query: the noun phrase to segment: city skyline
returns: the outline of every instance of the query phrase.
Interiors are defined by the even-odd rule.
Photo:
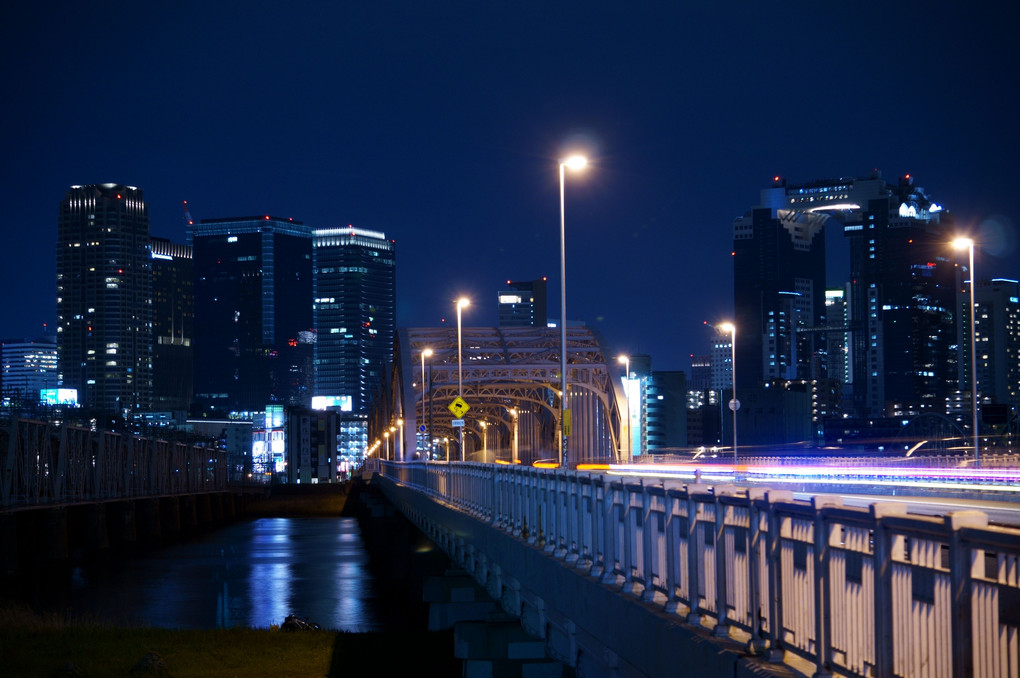
[[[0,316],[0,337],[32,337],[55,329],[54,245],[59,201],[71,185],[116,182],[144,189],[153,235],[184,243],[183,199],[196,220],[258,214],[292,217],[318,229],[352,225],[385,234],[397,242],[397,326],[434,327],[454,317],[454,300],[464,294],[474,301],[463,322],[472,327],[498,324],[494,291],[508,280],[550,279],[550,317],[558,317],[558,158],[576,143],[593,161],[585,172],[566,175],[567,316],[601,332],[613,353],[649,354],[656,370],[690,369],[689,354],[706,354],[713,333],[704,324],[733,318],[732,228],[776,173],[796,183],[881,170],[887,181],[908,173],[979,239],[978,278],[1017,277],[1014,188],[1019,177],[1010,152],[1020,146],[1012,119],[1017,48],[989,2],[959,14],[953,6],[893,7],[871,2],[838,9],[795,3],[778,10],[755,7],[739,12],[679,7],[597,8],[577,3],[542,8],[492,3],[434,9],[397,2],[397,14],[370,7],[315,7],[293,14],[269,12],[269,5],[224,3],[203,11],[118,5],[54,9],[43,4],[3,8],[4,83],[16,105],[3,132],[5,201],[11,225],[0,265],[7,294]]]

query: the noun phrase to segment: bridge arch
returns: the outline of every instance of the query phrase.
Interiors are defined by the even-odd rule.
[[[519,327],[477,327],[461,329],[463,398],[470,408],[464,416],[464,460],[532,463],[558,457],[560,331],[555,328]],[[398,328],[394,343],[391,375],[370,419],[369,445],[392,428],[399,441],[391,446],[390,457],[407,461],[431,453],[433,458],[461,459],[453,416],[448,407],[458,394],[457,328]],[[570,463],[621,461],[621,423],[626,411],[626,399],[595,333],[587,327],[567,327],[567,383],[573,428],[568,443]],[[425,358],[423,374],[422,355],[427,348],[433,352]]]

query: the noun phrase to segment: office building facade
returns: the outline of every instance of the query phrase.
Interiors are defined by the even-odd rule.
[[[192,248],[186,244],[173,243],[167,239],[153,237],[150,242],[152,262],[153,352],[153,386],[152,409],[158,411],[187,411],[190,407],[193,395],[193,360],[194,302]]]
[[[311,395],[313,329],[312,320],[312,229],[299,221],[266,216],[201,220],[189,228],[189,240],[193,249],[194,283],[194,409],[198,412],[216,416],[264,411],[268,404],[308,405]]]
[[[151,265],[148,210],[141,190],[136,187],[108,183],[70,187],[60,204],[56,248],[56,284],[57,348],[61,386],[77,390],[79,403],[84,407],[119,416],[149,409],[152,395],[152,330]]]
[[[547,281],[544,277],[537,280],[521,282],[507,281],[505,286],[498,291],[498,326],[503,327],[523,326],[544,327],[548,325],[547,299]]]
[[[2,393],[4,398],[27,404],[34,404],[40,402],[40,392],[45,389],[54,389],[58,387],[58,365],[56,341],[54,337],[43,337],[5,340],[2,344]]]
[[[877,171],[868,177],[828,179],[793,185],[777,177],[761,194],[761,205],[734,222],[734,272],[738,391],[797,381],[827,394],[826,417],[840,412],[863,417],[902,416],[920,412],[945,410],[946,399],[956,387],[955,269],[949,259],[951,218],[908,176],[890,184]],[[838,274],[847,284],[840,299],[826,292],[826,230],[841,229],[849,247],[849,271]]]
[[[339,406],[340,411],[363,415],[369,412],[392,358],[395,323],[395,290],[396,286],[395,243],[382,233],[349,226],[342,228],[315,229],[313,241],[314,293],[313,310],[316,339],[314,353],[315,395]]]

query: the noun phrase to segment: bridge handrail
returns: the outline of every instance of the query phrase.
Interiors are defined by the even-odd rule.
[[[0,510],[32,506],[228,490],[226,452],[217,449],[77,427],[23,419],[13,419],[7,429],[0,429],[0,457]]]
[[[880,502],[866,508],[846,507],[839,496],[815,496],[811,502],[794,501],[791,492],[702,485],[589,472],[474,463],[377,463],[376,468],[388,477],[479,518],[616,587],[691,623],[711,625],[717,635],[745,637],[752,649],[779,663],[790,653],[814,664],[820,673],[859,676],[913,675],[978,676],[1017,675],[1020,658],[1020,530],[989,526],[985,513],[964,510],[941,518],[907,515],[904,503]]]

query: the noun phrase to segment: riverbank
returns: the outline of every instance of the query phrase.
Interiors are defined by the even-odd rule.
[[[0,611],[0,673],[11,678],[40,676],[101,678],[107,676],[167,676],[203,678],[224,678],[236,676],[319,676],[348,678],[363,671],[381,675],[414,675],[429,666],[431,675],[460,676],[460,661],[453,659],[453,632],[406,632],[348,633],[328,631],[288,632],[273,628],[260,630],[238,628],[203,631],[111,627],[87,621],[46,618],[22,608],[8,607]]]
[[[287,633],[274,626],[267,629],[232,628],[201,631],[115,626],[96,619],[38,613],[27,607],[0,606],[0,676],[112,676],[141,675],[189,677],[252,676],[350,676],[352,671],[371,671],[376,675],[416,675],[427,669],[430,675],[460,676],[463,662],[454,658],[454,631],[427,632],[427,607],[422,599],[422,578],[450,567],[444,556],[398,513],[383,504],[377,492],[359,480],[346,485],[275,486],[245,506],[244,517],[283,517],[346,516],[358,519],[379,585],[377,596],[383,632],[354,633],[332,630]]]
[[[353,480],[346,483],[326,484],[309,484],[299,485],[289,484],[273,485],[266,489],[265,493],[253,501],[248,501],[243,514],[249,517],[291,517],[336,516],[341,515],[344,510]]]

